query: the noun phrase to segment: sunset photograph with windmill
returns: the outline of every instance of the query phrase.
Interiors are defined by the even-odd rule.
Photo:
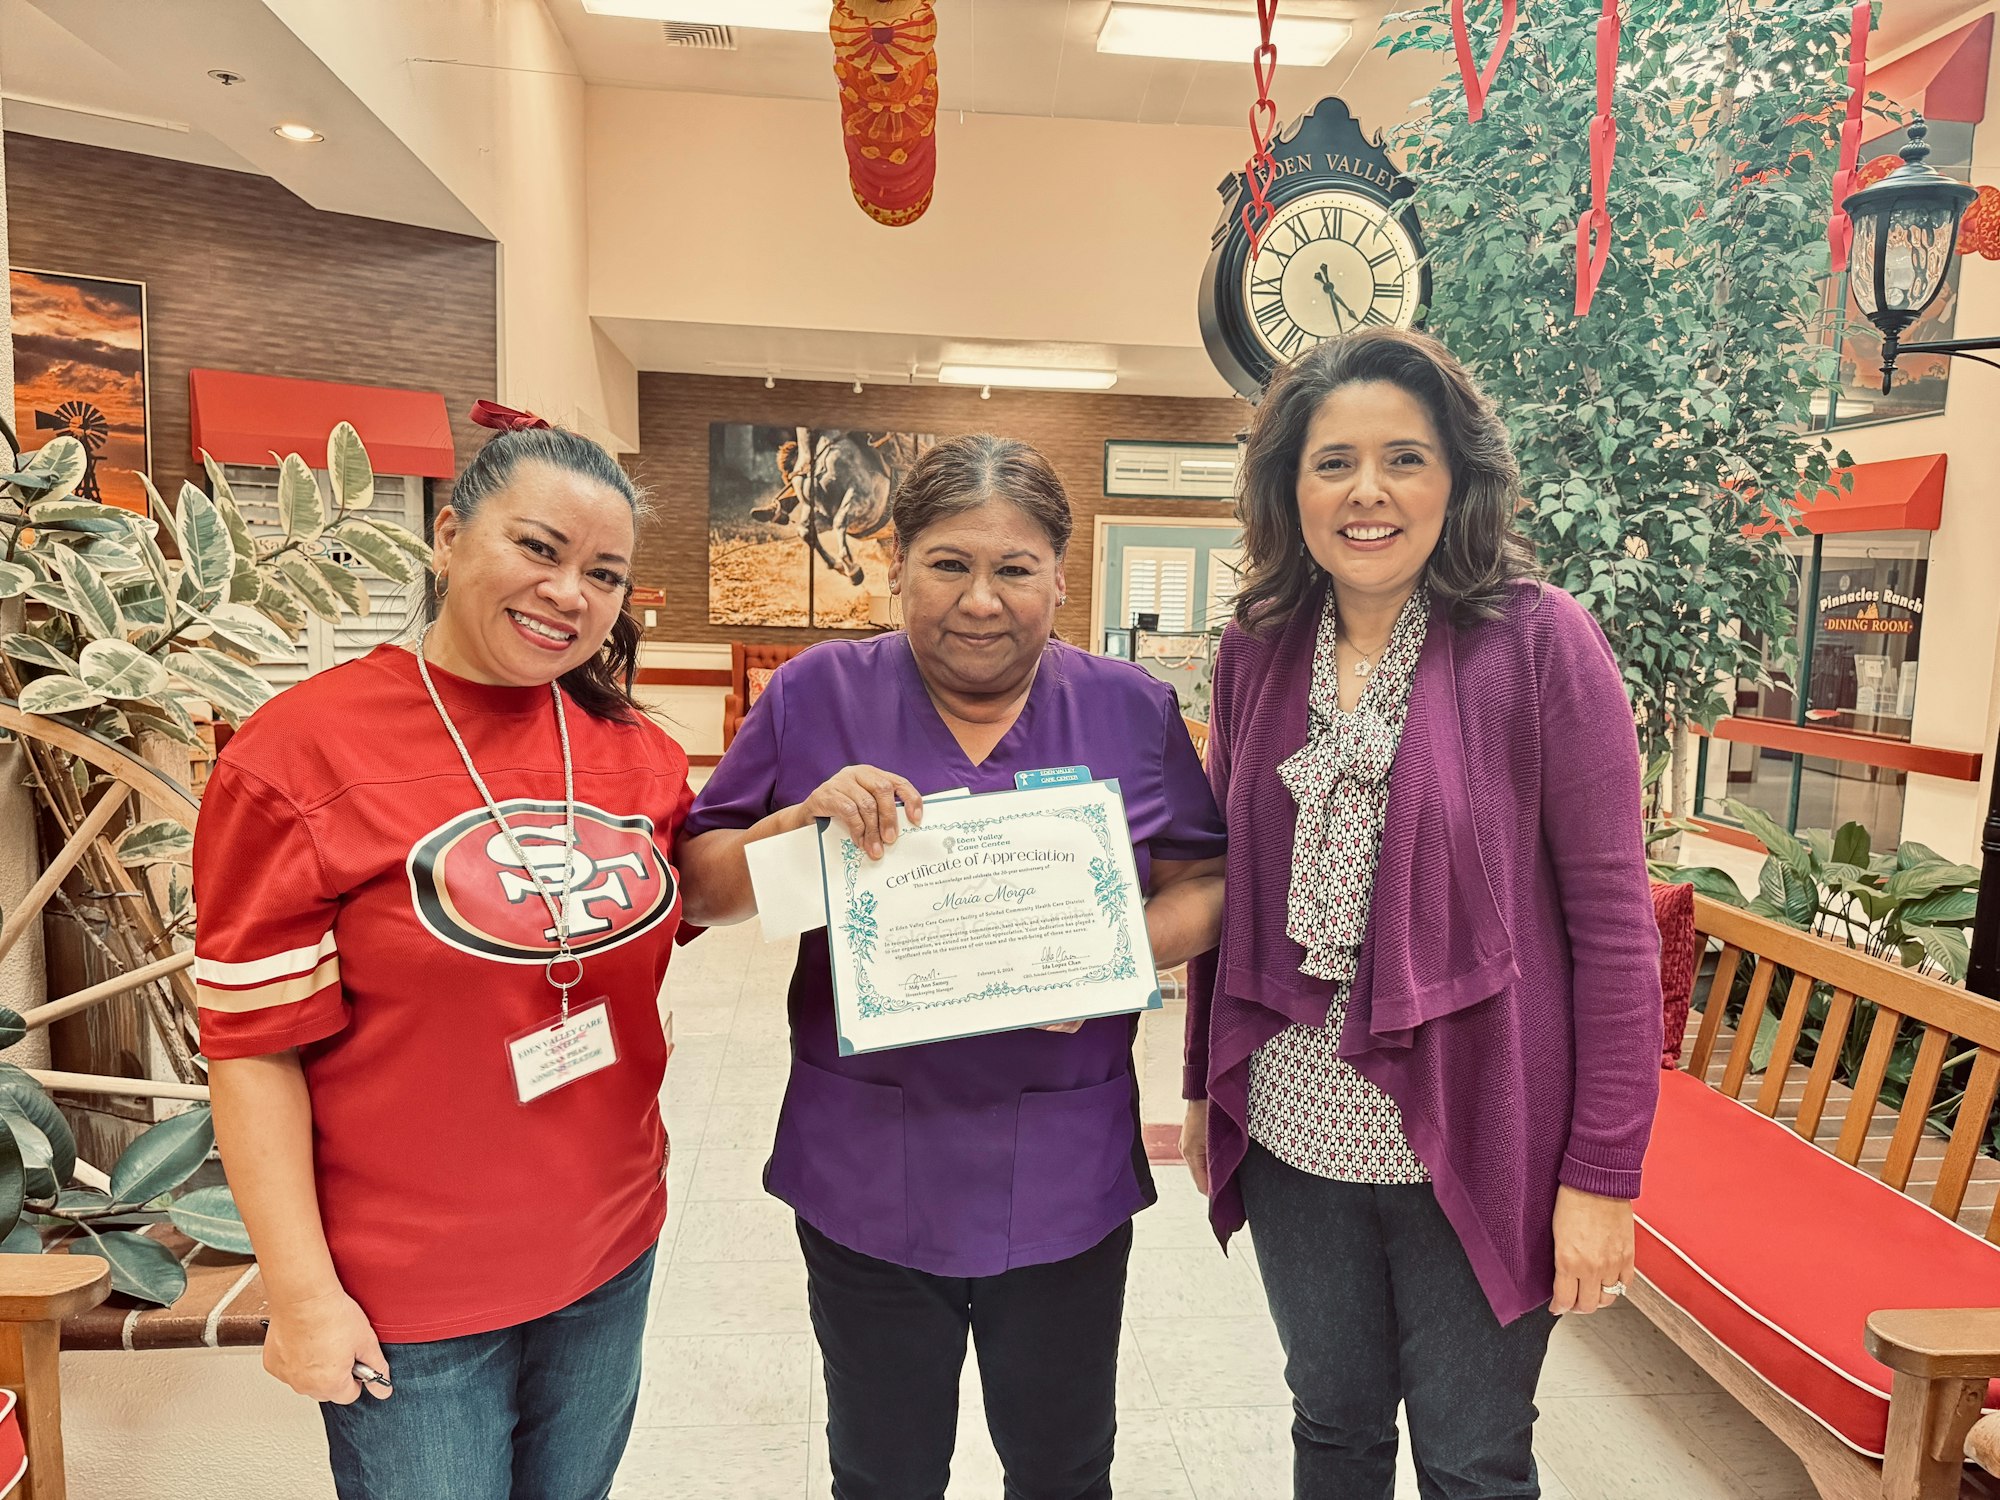
[[[75,494],[144,513],[147,501],[139,476],[149,463],[143,283],[16,269],[10,272],[16,368],[14,426],[22,450],[31,451],[62,435],[76,438],[85,449],[87,468]]]

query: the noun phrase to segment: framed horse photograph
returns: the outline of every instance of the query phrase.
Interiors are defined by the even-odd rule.
[[[887,596],[891,498],[918,454],[934,442],[934,435],[788,427],[716,422],[710,425],[709,508],[709,623],[719,625],[781,626],[862,630],[871,628],[871,604]]]

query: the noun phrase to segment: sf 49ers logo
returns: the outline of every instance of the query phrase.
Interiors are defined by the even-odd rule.
[[[434,935],[456,949],[504,962],[542,963],[559,936],[541,889],[560,902],[565,882],[570,890],[564,908],[573,949],[583,955],[621,945],[656,926],[676,909],[676,877],[654,843],[654,825],[647,816],[616,816],[584,803],[576,804],[576,848],[566,847],[563,804],[514,798],[500,805],[514,838],[511,842],[483,807],[460,814],[421,839],[408,855],[407,866],[417,916]]]

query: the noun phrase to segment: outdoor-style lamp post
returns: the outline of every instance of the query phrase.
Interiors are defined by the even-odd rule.
[[[1918,352],[1965,357],[2000,368],[1973,351],[2000,349],[2000,336],[1900,343],[1900,334],[1930,306],[1945,282],[1965,212],[1978,196],[1974,188],[1944,176],[1925,164],[1927,128],[1920,116],[1910,126],[1901,166],[1874,185],[1847,197],[1841,205],[1852,221],[1851,289],[1862,312],[1883,336],[1882,390],[1888,393],[1899,355]],[[1982,878],[1970,948],[1967,987],[1977,993],[2000,998],[2000,746],[1996,746],[1991,795],[1982,834]]]

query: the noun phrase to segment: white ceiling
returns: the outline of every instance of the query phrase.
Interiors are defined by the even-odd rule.
[[[1094,42],[1111,0],[936,0],[941,105],[948,110],[1154,124],[1243,125],[1254,92],[1249,57],[1255,39],[1253,4],[1244,0],[1246,44],[1240,63],[1200,63],[1098,54]],[[581,0],[545,0],[586,80],[600,85],[787,98],[832,99],[835,95],[827,37],[818,34],[736,29],[736,51],[720,52],[669,46],[659,22],[587,13]],[[1396,7],[1391,0],[1315,0],[1315,10],[1352,20],[1353,36],[1324,68],[1279,67],[1274,92],[1281,118],[1290,119],[1330,94],[1342,94],[1367,129],[1396,125],[1443,71],[1441,54],[1406,53],[1394,58],[1371,47],[1382,17]]]
[[[1233,393],[1200,348],[975,342],[934,335],[909,335],[841,329],[751,328],[738,326],[599,317],[594,322],[641,370],[711,375],[829,381],[861,380],[866,385],[934,384],[940,364],[959,363],[1118,370],[1117,394],[1227,397]]]

